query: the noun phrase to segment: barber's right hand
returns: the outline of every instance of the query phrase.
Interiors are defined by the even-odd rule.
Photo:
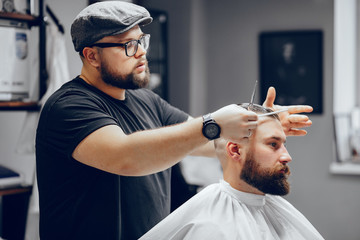
[[[257,114],[251,111],[249,111],[235,104],[231,104],[220,109],[212,113],[212,116],[216,122],[220,125],[221,129],[221,137],[227,139],[231,141],[238,142],[248,139],[252,132],[257,126],[257,122],[258,118]]]

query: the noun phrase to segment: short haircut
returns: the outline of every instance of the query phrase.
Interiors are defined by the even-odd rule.
[[[248,103],[239,103],[241,104],[236,104],[239,106],[244,108],[244,109],[252,111],[258,114],[262,114],[266,113],[275,112],[270,108],[268,108],[257,104],[253,104],[249,109],[250,104]],[[228,140],[221,138],[214,140],[214,144],[216,151],[217,151],[222,148],[225,147],[226,143]],[[266,116],[272,118],[273,118],[279,121],[280,121],[279,115],[278,114],[275,114],[271,115]]]
[[[270,108],[269,108],[256,104],[252,104],[254,105],[250,106],[250,103],[239,103],[241,104],[237,104],[247,110],[252,111],[258,114],[262,114],[266,113],[275,112]],[[268,115],[268,117],[271,117],[276,119],[280,121],[279,115],[278,114],[274,114],[272,115]]]
[[[224,164],[226,163],[225,151],[225,147],[227,143],[229,140],[220,137],[220,138],[214,140],[214,144],[216,156],[218,157],[223,168],[224,168]],[[244,109],[252,111],[258,114],[262,114],[266,113],[275,112],[270,108],[268,108],[257,104],[253,104],[249,109],[250,104],[248,103],[241,103],[236,105],[240,106],[244,108]],[[279,115],[278,114],[275,114],[271,115],[265,116],[280,121]]]

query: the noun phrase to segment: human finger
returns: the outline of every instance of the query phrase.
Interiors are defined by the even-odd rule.
[[[302,129],[291,128],[286,131],[285,132],[286,136],[303,136],[307,134],[307,131]]]
[[[247,125],[247,129],[251,130],[256,128],[258,123],[257,121],[249,121]]]
[[[291,115],[287,116],[287,117],[286,121],[282,121],[282,125],[289,128],[298,128],[309,127],[312,125],[312,121],[305,115],[299,115],[293,114],[295,115]]]
[[[249,110],[247,114],[246,118],[247,116],[247,121],[251,122],[252,121],[257,121],[258,119],[258,115],[254,112],[250,111]]]
[[[284,127],[289,128],[299,128],[310,127],[312,124],[313,123],[309,120],[310,121],[304,122],[288,123],[283,125]]]
[[[303,112],[309,113],[313,111],[313,108],[311,106],[307,105],[293,105],[291,106],[287,106],[288,110],[289,113],[292,114],[301,113],[305,113]]]
[[[241,138],[239,143],[247,143],[250,139],[251,135],[252,137],[252,133],[253,131],[252,130],[248,130],[248,134],[245,136],[242,137],[244,138]]]
[[[244,108],[238,105],[235,105],[242,111],[240,112],[247,120],[252,121],[256,121],[258,119],[258,115],[254,112],[250,110]]]
[[[310,127],[312,124],[312,122],[307,116],[303,115],[299,115],[293,114],[295,115],[289,115],[285,117],[281,120],[282,125],[287,136],[297,136],[306,135],[306,131],[301,129],[301,130],[298,128]]]
[[[266,98],[263,104],[264,107],[273,108],[275,99],[276,97],[276,92],[274,87],[269,87],[269,89],[268,89]]]
[[[296,114],[292,114],[288,116],[287,119],[288,121],[292,123],[301,122],[305,122],[310,121],[308,116],[304,115]]]

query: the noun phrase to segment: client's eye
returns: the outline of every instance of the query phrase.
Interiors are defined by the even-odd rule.
[[[271,147],[276,148],[278,146],[277,142],[272,142],[270,143]]]

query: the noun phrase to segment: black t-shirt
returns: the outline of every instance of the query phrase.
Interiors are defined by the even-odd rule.
[[[72,158],[72,153],[78,144],[87,136],[94,131],[106,125],[118,125],[127,134],[146,129],[151,129],[183,122],[188,118],[187,114],[173,107],[149,90],[143,89],[126,91],[126,99],[122,101],[113,98],[86,83],[78,77],[64,85],[49,98],[42,110],[37,130],[36,143],[36,161],[40,203],[40,239],[137,239],[170,213],[170,169],[158,173],[141,177],[127,177],[109,173],[83,164]]]

